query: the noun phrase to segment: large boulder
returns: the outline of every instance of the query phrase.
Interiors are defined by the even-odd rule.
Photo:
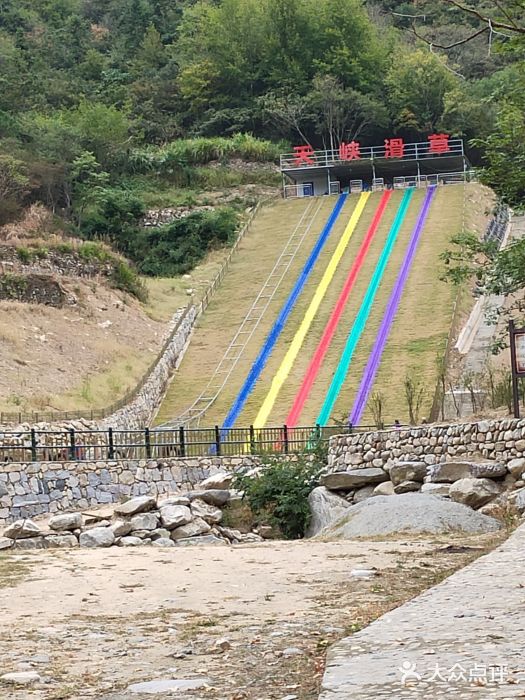
[[[13,539],[18,540],[16,539],[32,538],[39,535],[41,532],[40,528],[30,519],[20,519],[9,525],[4,531],[4,536]]]
[[[464,478],[453,483],[450,488],[449,495],[452,500],[466,505],[476,509],[486,504],[500,494],[501,490],[499,486],[490,479],[482,478]]]
[[[46,541],[49,548],[66,548],[75,547],[79,545],[79,543],[75,535],[70,533],[64,533],[66,534],[49,535],[46,537]]]
[[[450,484],[446,483],[432,483],[424,483],[421,488],[421,492],[430,494],[436,496],[449,497],[450,488]]]
[[[124,537],[128,535],[132,530],[132,525],[129,520],[117,519],[110,527],[113,532],[115,537]]]
[[[185,505],[168,505],[161,508],[160,515],[162,524],[167,530],[171,530],[191,522],[193,516],[190,508]]]
[[[381,468],[370,467],[368,468],[356,469],[343,472],[335,472],[324,476],[321,481],[322,485],[331,490],[337,490],[348,491],[359,487],[382,482],[389,479],[388,474]]]
[[[507,464],[507,468],[511,475],[517,480],[521,479],[525,471],[525,458],[517,458],[512,460]]]
[[[466,478],[498,478],[503,476],[507,473],[507,469],[504,464],[496,462],[490,462],[478,463],[466,461],[451,461],[437,464],[430,467],[431,482],[436,483],[444,482],[451,483]]]
[[[135,531],[144,530],[149,531],[154,530],[158,527],[159,521],[159,515],[156,513],[149,512],[145,513],[140,513],[132,517],[130,523],[131,521],[132,532]]]
[[[222,511],[214,506],[210,505],[201,499],[196,499],[191,502],[191,511],[194,517],[200,517],[208,523],[213,525],[221,522],[222,518]]]
[[[509,499],[510,503],[514,505],[520,514],[525,513],[525,488],[521,488],[513,492],[509,495]]]
[[[400,462],[390,467],[390,479],[395,486],[404,482],[409,481],[421,482],[422,483],[427,473],[427,465],[423,462]]]
[[[233,479],[233,472],[221,472],[207,478],[199,484],[199,489],[204,490],[220,490],[229,489]]]
[[[482,533],[499,530],[500,524],[495,519],[485,516],[460,503],[453,502],[424,493],[407,493],[407,494],[388,496],[377,496],[350,507],[342,517],[319,532],[315,538],[330,539],[354,539],[388,535],[449,533],[453,531],[469,533]]]
[[[211,489],[207,490],[200,490],[188,493],[188,498],[192,501],[196,499],[200,499],[209,504],[218,507],[222,507],[230,500],[231,494],[229,490],[223,489]]]
[[[82,532],[79,537],[79,542],[81,547],[91,548],[102,547],[108,547],[114,544],[115,540],[115,536],[112,530],[108,527],[96,527],[89,530]]]
[[[319,486],[312,490],[308,497],[308,501],[312,517],[306,533],[306,537],[312,537],[328,525],[336,520],[347,511],[350,505],[345,499],[333,493],[323,486]]]
[[[82,513],[69,513],[67,514],[62,514],[54,516],[49,520],[49,529],[59,532],[64,531],[71,531],[82,527]]]
[[[394,494],[402,494],[411,492],[415,492],[420,490],[422,485],[419,481],[407,481],[409,480],[398,483],[394,487]]]
[[[389,496],[394,494],[394,486],[391,481],[387,481],[381,483],[374,487],[374,496]]]
[[[0,551],[3,550],[8,549],[12,547],[14,543],[14,540],[10,538],[4,537],[0,537]]]
[[[175,529],[171,533],[171,538],[175,541],[192,537],[207,533],[212,529],[209,524],[201,518],[196,518],[189,523]]]
[[[156,499],[151,496],[140,496],[131,499],[121,504],[117,504],[114,508],[114,513],[123,516],[131,516],[136,514],[153,510],[156,508]]]

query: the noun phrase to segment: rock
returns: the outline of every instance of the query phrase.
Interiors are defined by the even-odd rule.
[[[171,534],[170,531],[165,528],[158,528],[158,529],[151,531],[150,535],[152,540],[155,541],[162,538],[166,538],[169,539]]]
[[[175,542],[169,538],[165,537],[162,537],[157,539],[153,540],[152,545],[159,547],[173,547],[177,546]]]
[[[422,483],[415,481],[404,481],[394,486],[394,490],[395,494],[401,494],[418,491],[421,489]]]
[[[162,525],[169,530],[188,524],[192,519],[192,513],[189,507],[182,505],[168,505],[162,507],[160,511],[160,517]]]
[[[479,508],[478,512],[484,515],[486,515],[497,519],[501,519],[502,513],[505,508],[508,504],[507,498],[503,498],[500,494],[500,496],[488,503]]]
[[[194,537],[209,532],[211,528],[209,524],[205,522],[202,518],[196,518],[189,523],[173,530],[171,534],[171,538],[176,541],[182,539]]]
[[[435,496],[445,497],[449,497],[450,485],[445,483],[430,483],[424,483],[421,487],[421,492],[431,494]]]
[[[381,483],[374,487],[373,496],[388,496],[394,494],[394,486],[391,481],[387,481]]]
[[[308,528],[306,532],[306,537],[312,537],[325,527],[340,517],[351,505],[343,498],[331,492],[324,486],[320,486],[313,489],[308,497],[308,501],[312,517]]]
[[[350,470],[345,472],[337,472],[324,476],[321,481],[322,485],[331,490],[351,490],[358,487],[374,483],[379,483],[388,480],[388,476],[384,470],[380,468],[371,467],[367,468]]]
[[[513,492],[509,496],[509,501],[513,504],[520,514],[525,513],[525,488],[521,488]]]
[[[373,578],[379,574],[376,568],[372,568],[370,569],[355,569],[351,570],[350,575],[355,578],[368,580]]]
[[[507,470],[504,464],[492,462],[478,463],[463,461],[456,461],[437,464],[430,467],[431,482],[436,483],[444,482],[451,483],[466,478],[497,478],[505,475]]]
[[[8,549],[12,547],[14,543],[14,540],[10,538],[4,537],[0,537],[0,551],[3,550]]]
[[[25,538],[18,540],[14,540],[14,549],[26,550],[46,549],[48,545],[47,540],[43,537],[35,537],[33,538]]]
[[[128,535],[132,530],[132,523],[128,520],[123,520],[119,519],[114,522],[110,527],[115,537],[124,537]]]
[[[511,475],[517,480],[521,479],[525,471],[525,458],[519,458],[511,460],[507,465],[507,468]]]
[[[374,491],[375,487],[373,485],[369,485],[360,488],[356,490],[353,496],[353,503],[358,503],[366,499],[374,496]]]
[[[176,540],[176,544],[182,546],[207,545],[226,545],[227,543],[223,540],[213,535],[205,535],[201,536],[193,536],[188,538],[184,538]]]
[[[81,547],[91,548],[100,547],[108,547],[114,544],[115,540],[115,536],[112,530],[108,527],[96,527],[80,533],[79,542]]]
[[[49,528],[56,531],[71,531],[82,527],[82,513],[71,513],[69,514],[63,514],[52,517],[49,521]]]
[[[501,525],[496,520],[480,514],[460,503],[453,502],[427,494],[419,493],[409,493],[395,496],[377,496],[350,507],[342,517],[318,533],[317,538],[346,539],[405,533],[419,534],[424,533],[448,533],[454,530],[469,533],[479,533],[497,531]]]
[[[41,678],[37,672],[31,671],[26,671],[22,672],[14,672],[5,674],[0,676],[0,680],[8,684],[15,685],[27,685],[40,682]]]
[[[190,502],[189,498],[185,496],[172,496],[158,503],[158,508],[161,509],[169,505],[180,505],[189,506]]]
[[[214,646],[218,651],[224,652],[230,649],[231,649],[231,644],[228,638],[222,638],[217,640],[216,639]]]
[[[108,506],[106,507],[101,507],[94,510],[86,510],[82,511],[82,516],[83,514],[85,520],[85,524],[89,524],[98,523],[104,520],[109,520],[113,517],[114,511],[114,506]]]
[[[286,657],[290,657],[304,655],[305,653],[302,649],[295,647],[289,647],[285,649],[284,649],[282,653],[282,656]]]
[[[4,536],[15,540],[34,537],[40,534],[41,532],[40,528],[30,519],[20,519],[9,525],[4,531]]]
[[[192,501],[190,506],[193,516],[201,518],[210,524],[217,524],[221,522],[222,518],[222,511],[214,506],[210,505],[201,499],[196,499]]]
[[[207,478],[199,484],[199,489],[204,490],[222,490],[229,489],[233,479],[233,472],[221,472]]]
[[[218,507],[224,506],[230,499],[231,495],[229,490],[221,489],[211,489],[207,490],[202,490],[191,492],[187,495],[191,501],[199,499],[211,505]]]
[[[63,535],[50,535],[46,537],[46,540],[49,548],[64,548],[75,547],[79,546],[79,542],[76,536],[72,534],[65,534]]]
[[[217,529],[222,536],[228,539],[233,542],[237,542],[241,541],[242,534],[239,530],[231,528],[225,527],[217,527]]]
[[[119,546],[126,547],[143,546],[144,542],[141,538],[132,536],[126,536],[121,538],[119,542]]]
[[[268,525],[262,525],[257,528],[257,532],[263,539],[267,540],[278,539],[282,534],[275,527]]]
[[[154,680],[146,682],[132,684],[126,688],[128,692],[138,694],[164,694],[179,691],[194,690],[206,688],[212,683],[208,678],[201,677],[192,679],[172,679]]]
[[[395,486],[406,481],[413,481],[422,483],[427,473],[427,466],[425,462],[400,462],[393,465],[390,470],[390,478],[394,485]]]
[[[115,514],[126,516],[131,516],[136,514],[154,510],[156,507],[156,498],[149,496],[140,496],[131,499],[121,504],[117,504],[114,508]]]
[[[481,478],[464,478],[453,483],[450,488],[449,494],[451,499],[456,502],[462,503],[476,509],[484,505],[497,496],[501,490],[499,486],[489,479]]]
[[[141,530],[145,530],[147,531],[154,530],[158,527],[159,523],[159,516],[155,513],[148,513],[135,514],[131,519],[132,531]]]

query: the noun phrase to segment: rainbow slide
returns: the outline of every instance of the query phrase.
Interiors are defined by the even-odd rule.
[[[354,352],[365,328],[380,284],[395,243],[404,220],[413,195],[414,190],[410,187],[404,194],[368,287],[347,339],[345,346],[316,422],[322,426],[326,425],[330,417],[333,408],[346,378]]]
[[[428,214],[432,200],[436,190],[435,186],[430,186],[426,194],[417,221],[411,236],[403,262],[387,305],[376,339],[361,380],[360,384],[349,418],[349,424],[358,425],[360,421],[380,363],[381,359],[404,289],[407,280],[414,260],[417,248]]]
[[[227,436],[227,430],[233,427],[263,369],[293,309],[297,299],[303,290],[312,271],[324,247],[346,201],[348,194],[343,192],[339,197],[302,270],[267,337],[223,423],[223,437]]]
[[[280,391],[288,376],[301,349],[307,334],[330,285],[342,258],[348,246],[371,193],[362,193],[333,254],[315,291],[311,301],[280,365],[272,380],[271,386],[258,412],[253,424],[254,429],[262,428],[266,423]]]
[[[297,426],[301,413],[307,400],[326,354],[332,341],[344,310],[358,276],[392,194],[390,190],[384,192],[382,196],[371,223],[362,242],[346,279],[340,295],[337,300],[317,347],[308,366],[285,422],[288,427],[293,427]]]

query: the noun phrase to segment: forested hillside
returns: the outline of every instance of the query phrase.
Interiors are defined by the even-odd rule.
[[[196,167],[216,160],[224,171],[229,160],[274,161],[284,141],[304,142],[323,147],[344,138],[374,144],[395,133],[413,140],[439,130],[471,140],[470,153],[475,163],[488,165],[486,180],[513,204],[520,201],[525,190],[524,2],[513,0],[462,3],[451,0],[400,2],[393,0],[220,0],[0,0],[0,224],[18,217],[25,205],[39,200],[85,237],[104,236],[141,264],[158,242],[136,227],[147,205],[171,203],[175,188],[210,187],[221,178],[216,171],[196,171]],[[207,241],[215,230],[219,244],[231,237],[235,218],[229,210],[208,215],[201,212],[188,222],[193,239]],[[169,244],[186,238],[187,224],[166,234]],[[152,275],[159,270],[151,258],[142,271]],[[167,272],[184,270],[184,260],[178,259]]]

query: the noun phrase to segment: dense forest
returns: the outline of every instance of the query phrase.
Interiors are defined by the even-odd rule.
[[[41,201],[85,237],[106,236],[139,262],[151,249],[151,240],[135,228],[146,207],[144,191],[152,177],[184,184],[190,180],[193,166],[231,157],[272,162],[285,142],[307,142],[323,148],[341,137],[374,144],[395,133],[408,139],[425,139],[429,132],[442,131],[467,138],[473,161],[486,167],[485,178],[508,202],[519,205],[525,192],[525,3],[521,0],[490,1],[418,0],[401,2],[394,0],[191,0],[0,0],[0,224],[17,217],[28,202]],[[226,211],[212,222],[205,215],[190,221],[192,237],[227,239],[234,225]],[[160,272],[150,254],[145,273]],[[187,232],[180,228],[171,235],[183,239]]]

